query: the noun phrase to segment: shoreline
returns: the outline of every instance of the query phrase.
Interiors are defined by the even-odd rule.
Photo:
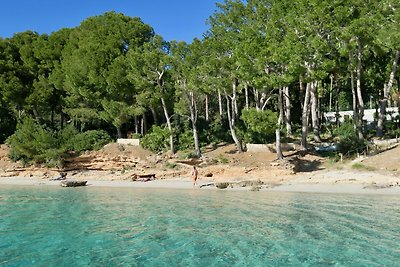
[[[400,196],[400,186],[383,185],[359,183],[320,183],[319,181],[309,182],[299,181],[293,180],[271,186],[264,185],[254,191],[251,186],[245,187],[236,187],[224,189],[219,189],[212,184],[218,183],[210,180],[200,180],[197,187],[193,188],[190,178],[182,178],[180,179],[171,179],[155,180],[146,182],[142,182],[118,180],[108,180],[84,179],[88,181],[86,188],[122,188],[145,189],[174,189],[197,190],[232,191],[247,191],[293,193],[312,193],[335,194],[360,194],[383,195],[395,195]],[[0,188],[2,185],[9,186],[60,186],[61,181],[52,181],[48,179],[44,179],[33,177],[0,177]]]
[[[235,149],[234,145],[226,145],[210,151],[203,163],[196,163],[199,167],[199,185],[206,185],[199,190],[246,191],[283,192],[370,194],[383,194],[400,195],[400,171],[398,163],[400,162],[400,147],[386,151],[371,157],[362,157],[346,162],[331,163],[327,164],[323,158],[312,154],[288,156],[286,160],[277,162],[274,154],[269,152],[232,154]],[[109,144],[101,150],[85,154],[77,158],[75,163],[63,171],[67,180],[88,181],[88,187],[106,187],[163,189],[193,189],[190,172],[193,161],[180,161],[175,157],[159,156],[135,147],[125,147],[123,151],[115,144]],[[59,185],[61,181],[54,181],[50,180],[61,177],[61,170],[36,166],[24,167],[7,159],[8,147],[4,147],[0,156],[0,185],[50,186]],[[228,163],[221,163],[217,159],[224,154],[227,158]],[[147,179],[152,181],[143,182]]]

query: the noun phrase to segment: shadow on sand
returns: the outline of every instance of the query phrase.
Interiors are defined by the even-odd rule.
[[[311,159],[306,159],[306,155],[309,154],[309,155],[313,155],[312,153],[301,151],[299,151],[291,155],[294,156],[290,160],[291,163],[294,164],[295,168],[294,167],[295,172],[311,172],[324,169],[322,167],[322,161],[319,159],[309,160]]]

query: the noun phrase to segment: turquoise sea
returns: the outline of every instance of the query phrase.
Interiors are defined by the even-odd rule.
[[[30,187],[0,186],[0,266],[400,266],[400,196],[255,192],[200,190],[136,189],[128,188],[61,188],[49,186],[36,186]]]

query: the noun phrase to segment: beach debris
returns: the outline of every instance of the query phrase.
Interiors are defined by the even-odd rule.
[[[213,183],[209,183],[201,185],[198,187],[201,188],[211,186],[215,186],[215,184]]]
[[[85,186],[87,185],[87,181],[67,180],[69,181],[62,181],[60,185],[63,187],[74,187]]]
[[[238,183],[239,187],[243,187],[252,186],[252,187],[264,185],[264,182],[260,180],[249,180],[245,181],[242,181]]]
[[[246,174],[250,172],[256,168],[245,168],[244,170],[244,174],[245,172]]]
[[[332,145],[316,146],[315,149],[316,152],[334,152],[338,151],[339,146],[337,145],[339,144],[334,144]]]
[[[20,172],[18,171],[8,170],[4,170],[4,172],[2,173],[0,173],[0,177],[12,177],[19,176],[20,174]]]
[[[245,180],[247,181],[235,182],[225,182],[215,183],[215,186],[220,189],[224,189],[228,188],[253,187],[249,190],[253,191],[257,189],[257,188],[261,189],[262,185],[266,184],[263,181],[259,180]]]
[[[150,181],[155,180],[156,176],[154,173],[150,173],[152,174],[132,174],[132,181],[139,181],[146,182]]]
[[[215,186],[219,189],[224,189],[228,188],[229,185],[230,187],[230,183],[226,182],[219,182],[221,183],[216,183]]]
[[[67,175],[67,173],[65,172],[60,172],[59,175],[49,180],[55,181],[60,180],[65,180]]]
[[[375,189],[373,190],[382,189],[387,189],[387,188],[400,186],[399,182],[385,183],[378,184],[374,182],[369,185],[364,186],[363,189]]]
[[[261,186],[252,186],[250,190],[248,191],[260,191],[261,190]]]

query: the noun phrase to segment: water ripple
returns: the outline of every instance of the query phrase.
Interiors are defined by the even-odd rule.
[[[86,188],[71,190],[45,187],[41,188],[1,187],[0,192],[0,266],[351,266],[396,266],[400,260],[400,227],[398,223],[400,196],[345,195],[215,191],[114,189]]]

